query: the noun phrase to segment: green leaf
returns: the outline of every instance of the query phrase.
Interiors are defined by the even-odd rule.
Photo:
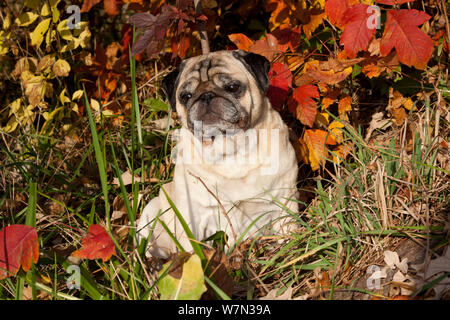
[[[176,257],[174,262],[170,261],[164,265],[159,274],[161,278],[158,285],[161,295],[161,300],[198,300],[206,290],[203,270],[199,256],[195,254],[190,255],[186,253],[182,253]],[[172,264],[173,266],[169,272],[163,278],[162,276]]]

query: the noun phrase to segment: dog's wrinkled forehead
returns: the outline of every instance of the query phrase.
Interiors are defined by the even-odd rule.
[[[244,78],[246,69],[244,65],[235,59],[228,51],[219,55],[214,53],[207,55],[199,56],[186,60],[181,76],[182,81],[187,84],[191,83],[195,84],[203,82],[213,81],[215,77],[219,81],[225,82],[231,80],[232,76]]]

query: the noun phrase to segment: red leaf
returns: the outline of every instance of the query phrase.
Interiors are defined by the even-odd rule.
[[[270,100],[272,105],[275,109],[280,110],[288,95],[289,88],[292,84],[292,74],[287,65],[283,63],[275,62],[272,66],[269,72],[270,85],[266,95],[268,96]]]
[[[245,51],[249,51],[250,47],[253,45],[253,41],[250,39],[245,35],[241,33],[237,33],[239,34],[232,34],[228,35],[228,38],[235,44],[237,48]]]
[[[369,17],[371,17],[373,13],[367,13],[367,8],[370,6],[363,4],[356,4],[345,11],[343,16],[341,22],[344,27],[344,30],[341,36],[340,43],[344,45],[344,49],[350,58],[355,58],[357,53],[362,50],[366,50],[370,40],[376,29],[369,29],[368,22]]]
[[[36,229],[26,225],[11,225],[4,228],[0,231],[0,279],[3,279],[11,275],[16,275],[21,265],[24,271],[28,271],[31,267],[32,262],[37,263],[39,256],[39,244]]]
[[[181,35],[178,39],[175,37],[172,38],[171,43],[172,53],[173,53],[172,57],[174,58],[178,55],[181,59],[184,59],[188,50],[190,46],[190,39],[189,37],[185,35]]]
[[[290,48],[291,52],[295,52],[296,46],[297,48],[300,43],[301,32],[301,28],[302,27],[298,26],[294,28],[289,28],[277,29],[272,32],[272,33],[278,40],[278,45],[281,51],[285,52],[288,48],[289,50]]]
[[[341,27],[341,21],[345,12],[349,7],[348,2],[347,0],[327,0],[325,4],[325,11],[327,14],[330,22],[335,25],[339,27]]]
[[[410,2],[414,2],[416,0],[376,0],[377,3],[388,5],[399,5],[401,4]]]
[[[312,85],[303,85],[295,89],[288,103],[288,107],[290,112],[296,115],[297,119],[303,124],[312,127],[317,113],[317,102],[312,98],[319,98],[319,92],[316,86]]]
[[[395,47],[399,61],[409,66],[413,66],[419,69],[425,69],[433,50],[433,42],[430,37],[417,27],[430,19],[430,16],[424,12],[413,9],[403,9],[399,10],[392,10],[388,11],[386,25],[380,45],[380,52],[382,56],[386,56]]]
[[[89,227],[88,235],[82,240],[82,248],[73,252],[72,256],[90,260],[97,259],[101,258],[104,262],[110,259],[112,255],[116,255],[114,242],[112,240],[109,235],[102,226],[94,224]]]

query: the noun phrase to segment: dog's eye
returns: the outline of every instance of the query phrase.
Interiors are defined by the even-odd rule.
[[[182,92],[180,95],[180,100],[183,104],[187,103],[192,96],[192,94],[188,92]]]
[[[240,88],[240,84],[238,82],[234,82],[232,83],[231,83],[225,86],[225,90],[231,93],[237,93]]]

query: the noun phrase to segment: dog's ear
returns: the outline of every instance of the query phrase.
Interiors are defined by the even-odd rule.
[[[232,53],[235,58],[241,61],[248,70],[255,78],[261,90],[265,93],[269,87],[269,77],[270,63],[265,57],[258,54],[253,53],[240,50],[236,50],[232,52]]]
[[[161,87],[168,100],[173,111],[176,111],[176,90],[178,86],[179,81],[179,77],[183,68],[184,64],[182,63],[180,66],[171,72],[164,78],[162,82]]]

